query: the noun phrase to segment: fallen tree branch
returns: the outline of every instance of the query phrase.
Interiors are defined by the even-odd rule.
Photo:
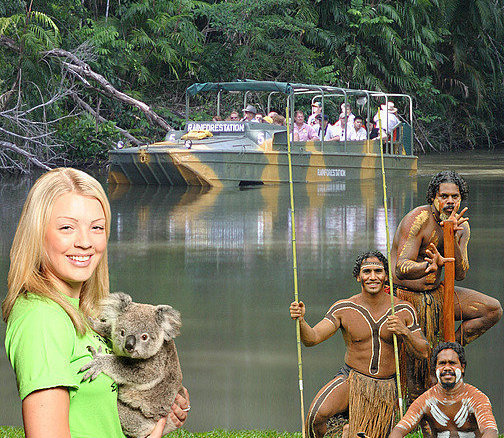
[[[1,147],[12,151],[23,156],[29,160],[30,162],[36,166],[45,170],[50,170],[51,168],[45,164],[41,162],[33,155],[23,149],[12,143],[3,141],[0,140],[0,145]]]
[[[168,123],[145,103],[133,98],[118,90],[104,77],[101,74],[94,72],[88,64],[82,61],[73,54],[60,48],[42,52],[44,56],[59,58],[65,58],[72,62],[61,61],[64,67],[77,78],[87,86],[89,86],[89,82],[83,78],[92,79],[100,85],[100,91],[142,111],[150,122],[160,127],[165,131],[169,131],[173,129]]]

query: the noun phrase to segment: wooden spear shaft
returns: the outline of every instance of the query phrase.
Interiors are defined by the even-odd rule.
[[[390,290],[391,310],[391,314],[395,315],[394,296],[394,290],[390,249],[390,241],[388,217],[388,213],[387,192],[385,172],[383,152],[383,145],[382,128],[380,107],[378,110],[378,118],[379,136],[380,142],[379,146],[380,150],[381,163],[383,190],[383,197],[386,231],[386,241]],[[400,417],[402,420],[404,413],[404,402],[402,394],[400,371],[399,356],[397,336],[394,332],[393,334],[394,357],[396,369],[396,376],[399,410]]]
[[[292,244],[293,266],[294,288],[294,297],[296,302],[299,302],[298,289],[296,245],[295,222],[294,199],[292,164],[290,134],[289,130],[290,124],[290,98],[287,99],[286,118],[288,154],[289,181],[291,210],[291,230]],[[296,334],[297,346],[298,368],[298,378],[300,397],[300,409],[302,433],[302,438],[305,438],[306,434],[304,424],[304,406],[303,385],[302,362],[301,347],[300,324],[299,319],[296,319]]]
[[[450,342],[455,342],[455,329],[454,306],[454,293],[455,271],[455,261],[450,261],[445,263],[444,286],[443,319],[444,340]],[[454,223],[450,221],[443,221],[444,258],[455,258],[454,237]]]

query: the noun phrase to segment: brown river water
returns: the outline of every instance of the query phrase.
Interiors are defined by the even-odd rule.
[[[245,189],[214,189],[155,187],[107,188],[113,212],[112,232],[109,249],[112,291],[126,291],[135,301],[171,305],[182,313],[182,334],[176,341],[184,374],[184,384],[190,391],[192,410],[185,429],[194,432],[216,429],[272,429],[292,431],[300,430],[300,417],[295,328],[287,312],[293,293],[289,187],[283,185]],[[374,248],[386,252],[386,236],[381,178],[376,180],[344,181],[327,184],[296,185],[294,189],[298,261],[299,295],[307,306],[307,319],[312,325],[320,320],[332,302],[359,292],[359,286],[352,277],[353,262],[360,252]],[[471,233],[469,252],[471,267],[462,285],[490,294],[504,303],[504,152],[471,153],[421,156],[417,177],[403,178],[387,175],[389,223],[392,235],[403,215],[415,206],[425,203],[426,188],[432,174],[444,169],[455,169],[467,180],[470,190],[467,215],[470,219]],[[466,381],[489,395],[501,433],[504,427],[504,380],[501,373],[504,360],[503,321],[467,347]],[[341,335],[337,335],[313,348],[303,348],[304,400],[306,409],[318,389],[331,378],[343,363],[345,347]],[[2,289],[6,290],[10,247],[24,199],[32,182],[25,178],[5,178],[0,181],[0,278]],[[5,327],[3,321],[0,325],[0,425],[21,425],[20,403],[13,374],[3,346]]]

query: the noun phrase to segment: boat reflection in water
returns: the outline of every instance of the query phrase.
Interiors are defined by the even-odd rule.
[[[168,244],[172,242],[185,247],[186,257],[197,257],[202,250],[206,256],[233,257],[238,253],[254,251],[266,252],[279,243],[283,245],[290,243],[290,210],[289,187],[285,185],[263,186],[240,190],[202,187],[139,186],[118,185],[110,187],[109,195],[115,217],[111,238],[121,244]],[[297,243],[300,248],[309,248],[312,257],[321,259],[325,247],[339,247],[345,252],[365,240],[371,247],[386,251],[384,210],[381,179],[316,184],[295,185],[295,213]],[[413,207],[413,198],[416,193],[416,179],[406,178],[397,191],[389,193],[390,226],[393,233],[403,213]]]

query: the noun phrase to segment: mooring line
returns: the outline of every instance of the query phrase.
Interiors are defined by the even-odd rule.
[[[296,241],[295,226],[294,194],[293,185],[292,167],[290,134],[289,130],[290,124],[289,116],[290,110],[290,100],[288,97],[287,101],[286,118],[287,134],[289,179],[291,212],[291,232],[292,246],[293,266],[294,288],[294,297],[296,302],[298,302],[298,289],[297,266]],[[298,371],[298,377],[300,396],[301,415],[302,437],[305,438],[304,415],[303,381],[302,370],[301,342],[300,331],[300,323],[298,318],[295,322],[296,329],[297,349]]]
[[[391,307],[391,314],[395,315],[393,282],[390,249],[390,241],[388,217],[387,194],[383,150],[383,145],[382,128],[380,107],[378,107],[379,136],[380,138],[380,150],[383,188],[383,198],[385,214],[386,232],[387,255],[389,276]],[[397,384],[400,418],[403,418],[403,402],[401,385],[399,359],[397,337],[395,333],[393,333],[394,356],[395,360]]]

